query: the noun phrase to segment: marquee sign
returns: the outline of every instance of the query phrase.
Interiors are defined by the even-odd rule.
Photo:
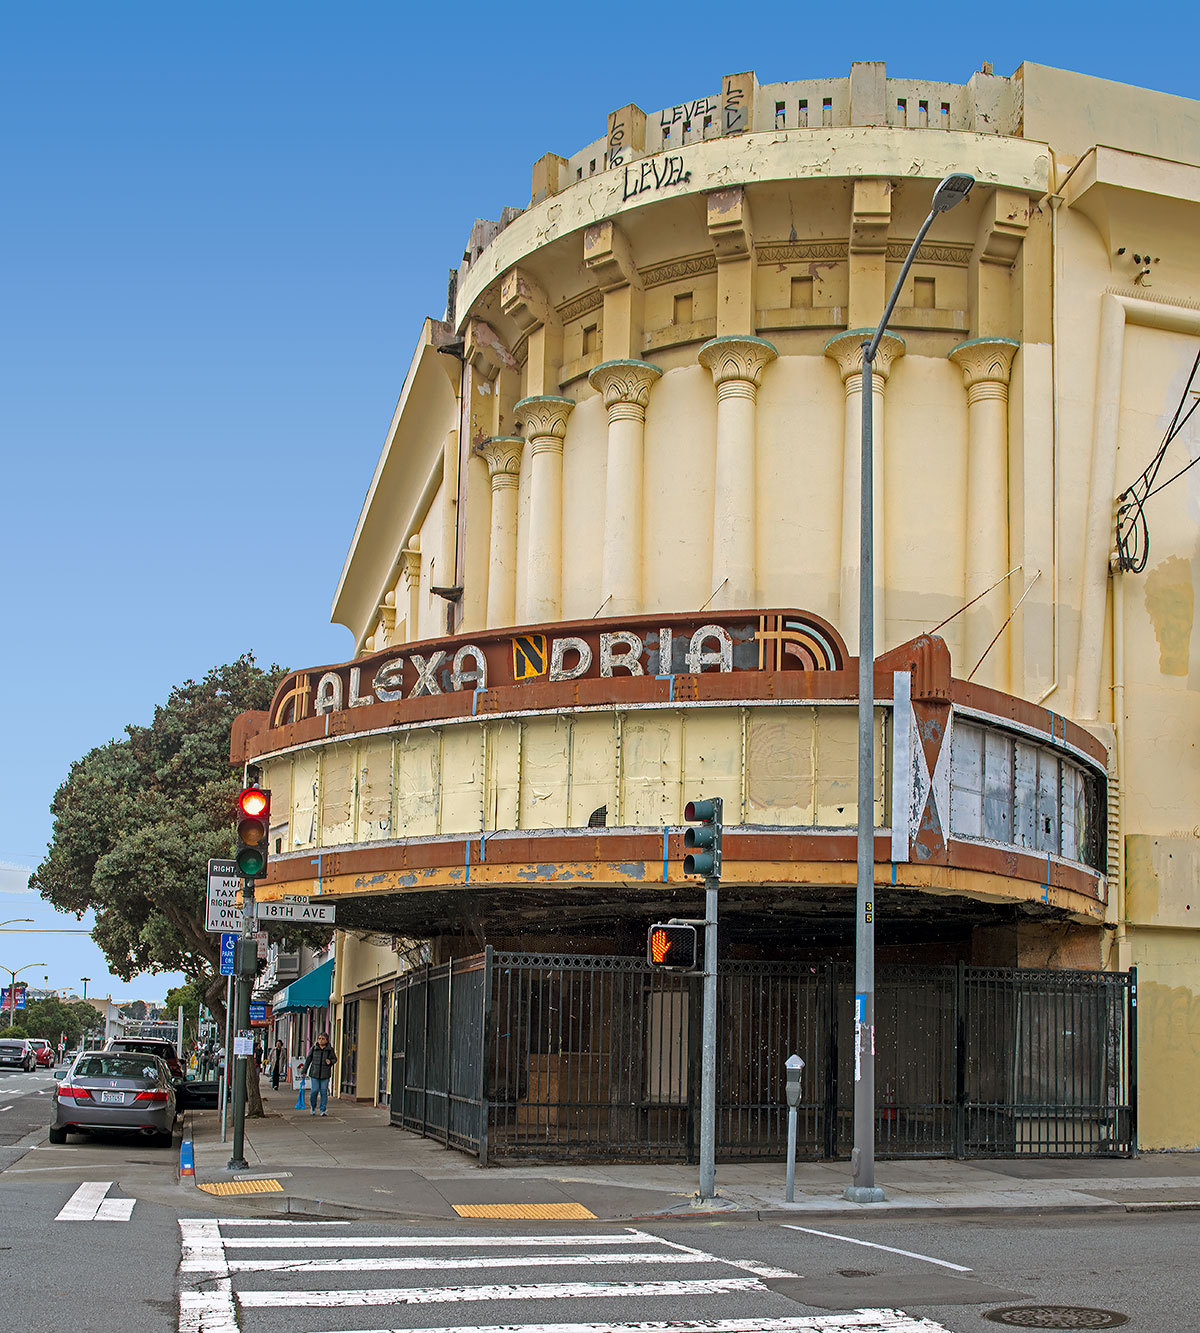
[[[638,617],[509,629],[400,645],[345,664],[293,673],[286,677],[272,701],[270,727],[357,707],[461,691],[596,678],[760,671],[823,671],[844,669],[847,659],[846,645],[831,625],[813,614],[787,609],[760,613],[736,612]]]

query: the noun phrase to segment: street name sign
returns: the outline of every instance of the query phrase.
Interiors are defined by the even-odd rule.
[[[206,909],[206,930],[213,933],[240,932],[243,922],[243,911],[236,903],[237,895],[242,891],[243,881],[237,870],[236,862],[230,859],[209,859],[208,866]]]
[[[255,912],[258,922],[284,921],[297,922],[303,924],[333,924],[335,920],[335,904],[305,900],[299,901],[255,900]]]

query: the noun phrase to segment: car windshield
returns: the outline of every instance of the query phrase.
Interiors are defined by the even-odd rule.
[[[135,1055],[114,1052],[86,1056],[80,1060],[73,1072],[73,1076],[80,1079],[111,1078],[144,1079],[157,1081],[162,1073],[153,1059],[139,1058]]]
[[[7,1039],[9,1040],[0,1040],[0,1050],[24,1050],[24,1042],[22,1041]]]
[[[151,1054],[164,1058],[168,1058],[174,1054],[173,1048],[170,1044],[163,1041],[140,1041],[122,1040],[114,1045],[114,1050],[135,1052]]]

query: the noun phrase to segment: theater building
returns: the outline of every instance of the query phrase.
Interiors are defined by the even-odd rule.
[[[332,617],[354,636],[350,661],[293,672],[267,712],[238,720],[234,758],[257,763],[273,793],[274,853],[261,896],[318,895],[338,908],[332,995],[345,1096],[392,1104],[393,1118],[480,1151],[692,1153],[695,979],[657,975],[642,961],[650,922],[702,914],[700,885],[682,875],[682,807],[694,796],[723,797],[721,1154],[775,1152],[785,1046],[808,1060],[804,1146],[817,1155],[845,1152],[849,1113],[846,970],[854,938],[862,341],[875,326],[941,177],[962,170],[977,178],[969,199],[937,220],[903,286],[868,387],[874,406],[875,832],[881,1152],[1114,1152],[1200,1145],[1200,969],[1196,958],[1200,709],[1193,608],[1200,490],[1200,430],[1187,418],[1200,339],[1200,103],[1037,66],[950,84],[888,78],[882,64],[855,64],[847,77],[759,85],[753,72],[698,79],[693,100],[647,113],[631,103],[610,113],[593,144],[534,163],[529,204],[473,225],[444,320],[425,321],[338,581]]]

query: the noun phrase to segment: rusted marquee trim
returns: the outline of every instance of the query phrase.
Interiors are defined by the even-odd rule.
[[[642,831],[585,829],[536,835],[505,833],[388,842],[327,851],[315,849],[273,858],[256,894],[267,900],[307,883],[311,894],[365,894],[384,881],[396,891],[493,884],[615,883],[682,886],[696,883],[682,876],[682,830]],[[945,862],[891,863],[889,834],[875,838],[876,879],[882,884],[951,891],[957,876],[980,877],[972,893],[983,898],[990,894],[1059,906],[1062,895],[1090,906],[1071,908],[1092,916],[1100,911],[1102,876],[1074,863],[1013,848],[951,838]],[[853,832],[740,831],[728,827],[723,842],[723,880],[731,884],[853,884],[856,839]],[[1003,884],[1020,884],[1020,892],[1005,891]]]

